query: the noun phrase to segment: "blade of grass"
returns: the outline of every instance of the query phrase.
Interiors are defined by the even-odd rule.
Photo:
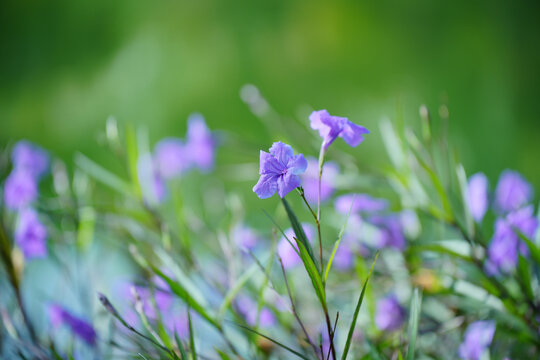
[[[121,193],[130,197],[134,196],[131,185],[126,182],[118,176],[103,167],[95,162],[84,155],[80,153],[76,153],[74,161],[76,165],[84,171],[89,175],[100,182]]]
[[[298,220],[294,212],[286,200],[283,197],[282,202],[286,211],[292,227],[296,236],[297,241],[301,242],[304,246],[309,256],[314,264],[317,265],[317,262],[313,252],[313,250],[305,233],[301,224]]]
[[[408,333],[409,345],[407,351],[406,358],[409,360],[413,360],[418,330],[418,324],[420,315],[421,303],[422,299],[421,294],[418,288],[414,289],[413,297],[410,308],[409,327]]]
[[[351,342],[353,334],[355,329],[358,316],[363,300],[369,280],[373,271],[374,267],[380,253],[377,252],[374,259],[367,277],[362,288],[354,313],[349,330],[346,341],[342,356],[342,360],[345,360],[347,357]]]
[[[190,341],[190,346],[191,350],[192,360],[197,360],[196,347],[195,348],[194,334],[189,306],[187,310],[188,322],[189,331]]]
[[[179,337],[178,333],[175,328],[174,335],[175,341],[180,353],[180,356],[181,360],[188,360],[188,357],[186,353],[183,345]]]

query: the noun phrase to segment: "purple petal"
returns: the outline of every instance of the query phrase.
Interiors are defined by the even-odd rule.
[[[277,183],[279,176],[272,174],[264,174],[260,176],[259,180],[255,186],[254,186],[253,190],[257,195],[261,199],[269,198],[274,195],[274,194],[278,188],[278,184]]]
[[[190,161],[184,144],[181,139],[173,138],[165,138],[156,144],[155,149],[155,155],[154,157],[157,170],[162,177],[166,179],[170,179],[179,176],[190,167]]]
[[[206,172],[213,168],[215,154],[216,142],[212,134],[208,128],[202,115],[200,114],[192,114],[188,119],[188,126],[186,147],[192,164],[196,166],[201,170]]]
[[[301,185],[300,177],[291,173],[288,173],[284,175],[277,178],[277,187],[278,195],[283,198],[290,192]]]
[[[460,358],[466,360],[479,360],[492,341],[495,331],[495,321],[477,321],[469,325],[466,331],[464,340],[458,350]]]
[[[23,252],[26,258],[34,258],[45,257],[48,253],[46,244],[47,236],[47,231],[44,225],[40,221],[36,212],[30,208],[26,208],[19,213],[19,218],[15,232],[15,237],[17,244]]]
[[[307,168],[302,177],[302,186],[304,190],[306,198],[309,202],[316,202],[318,198],[318,160],[310,156],[307,160]],[[339,166],[335,163],[330,161],[323,164],[323,172],[321,182],[321,201],[328,200],[334,192],[336,179],[339,173]]]
[[[49,163],[49,155],[45,150],[30,142],[25,140],[20,140],[14,147],[12,153],[12,161],[15,169],[27,172],[36,178],[39,178],[48,171]]]
[[[515,210],[529,202],[532,198],[533,194],[533,190],[530,184],[517,172],[509,170],[505,170],[501,175],[499,179],[495,193],[495,201],[497,209],[504,212]]]
[[[512,229],[504,219],[498,219],[495,224],[495,232],[488,248],[488,255],[489,261],[493,267],[505,273],[509,272],[515,268],[518,260],[518,240]]]
[[[285,167],[287,167],[287,165],[291,157],[293,157],[294,152],[291,146],[283,143],[281,142],[275,142],[269,150],[271,155],[272,155]]]
[[[369,130],[361,126],[349,121],[347,121],[344,126],[339,136],[349,145],[352,147],[358,146],[364,139],[363,134],[369,134]]]
[[[292,156],[289,160],[287,164],[287,171],[292,174],[297,175],[303,174],[306,170],[307,166],[308,165],[306,160],[303,155],[304,154],[297,154],[299,155]]]
[[[389,332],[394,331],[400,328],[404,322],[406,313],[403,307],[399,303],[397,299],[394,295],[390,295],[386,297],[381,299],[377,303],[375,318],[375,323],[378,329]]]
[[[38,194],[38,188],[37,179],[29,173],[23,170],[13,170],[7,178],[4,185],[4,200],[7,208],[13,210],[17,210],[25,207],[36,199]]]
[[[282,165],[276,158],[269,153],[265,152],[261,150],[260,153],[260,165],[259,174],[264,174],[281,175],[286,170],[286,166]]]
[[[476,222],[481,222],[485,214],[488,207],[488,181],[486,176],[482,173],[477,173],[470,177],[467,188],[467,203],[472,216]]]
[[[337,197],[335,203],[335,207],[337,211],[343,214],[349,213],[349,209],[352,213],[359,212],[376,212],[385,210],[387,208],[388,204],[387,200],[383,199],[375,198],[367,194],[347,194]]]

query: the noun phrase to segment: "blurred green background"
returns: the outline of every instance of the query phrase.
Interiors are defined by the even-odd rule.
[[[76,150],[99,160],[108,156],[95,141],[108,116],[114,115],[121,124],[146,125],[153,141],[163,136],[184,136],[187,115],[195,110],[204,114],[210,127],[233,133],[246,142],[265,149],[275,139],[240,99],[239,90],[246,83],[255,84],[278,114],[301,121],[311,108],[327,108],[331,113],[348,117],[378,133],[378,121],[385,117],[395,118],[399,107],[406,121],[417,122],[419,104],[426,103],[435,115],[441,103],[449,106],[451,136],[469,172],[484,170],[494,183],[501,169],[513,168],[522,172],[536,187],[540,186],[539,148],[540,120],[538,115],[540,87],[540,3],[536,1],[477,1],[463,0],[448,2],[424,0],[400,1],[321,1],[317,0],[229,1],[216,0],[190,1],[160,1],[118,0],[113,1],[5,0],[0,3],[0,140],[3,145],[20,137],[36,141],[69,161]],[[387,161],[379,137],[373,135],[362,149],[372,162]]]

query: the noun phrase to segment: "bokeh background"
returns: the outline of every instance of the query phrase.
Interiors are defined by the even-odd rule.
[[[501,169],[513,168],[523,173],[536,187],[540,186],[539,148],[540,128],[539,110],[540,78],[540,4],[536,1],[478,1],[462,0],[447,2],[424,0],[402,1],[325,1],[313,0],[233,1],[211,0],[196,1],[172,0],[147,1],[129,0],[75,2],[63,0],[42,1],[3,0],[0,4],[0,140],[3,145],[22,137],[35,141],[70,163],[74,152],[80,151],[99,161],[105,161],[109,155],[96,145],[107,118],[112,115],[121,123],[147,127],[152,141],[164,136],[183,136],[187,115],[197,110],[203,114],[211,128],[223,130],[256,147],[266,148],[274,138],[241,100],[238,93],[246,82],[256,85],[276,112],[287,119],[306,123],[310,108],[326,108],[333,114],[345,116],[377,132],[380,119],[401,117],[408,122],[417,121],[419,104],[426,103],[436,117],[440,104],[448,105],[450,116],[450,135],[469,173],[479,170],[486,172],[493,185]],[[372,162],[386,161],[379,137],[372,137],[362,148]]]

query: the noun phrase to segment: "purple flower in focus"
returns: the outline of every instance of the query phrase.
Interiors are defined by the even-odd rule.
[[[370,133],[368,129],[347,120],[347,118],[330,115],[327,110],[320,110],[318,111],[314,111],[309,117],[311,128],[319,131],[320,136],[323,138],[323,148],[326,150],[331,143],[338,137],[340,137],[350,146],[355,147],[361,143],[364,139],[362,135]]]
[[[188,121],[188,126],[186,148],[191,164],[196,166],[202,171],[206,172],[211,170],[214,165],[215,149],[217,145],[216,140],[206,125],[204,118],[201,114],[196,113],[189,116]]]
[[[165,138],[158,142],[155,147],[154,154],[154,158],[156,169],[164,179],[171,179],[182,175],[190,166],[190,159],[186,150],[186,148],[181,139],[175,138]]]
[[[165,199],[166,189],[164,181],[160,174],[157,170],[152,157],[151,154],[143,154],[138,158],[137,165],[138,179],[141,189],[144,201],[152,206],[160,203]]]
[[[26,140],[20,140],[14,147],[12,153],[12,160],[14,168],[19,171],[23,171],[37,179],[47,172],[49,164],[49,157],[46,151],[40,147]]]
[[[307,169],[302,178],[303,187],[306,199],[310,202],[316,202],[318,199],[318,183],[319,169],[318,160],[313,157],[307,157]],[[330,161],[324,163],[321,181],[321,201],[324,201],[331,197],[335,189],[334,185],[340,169],[336,163]]]
[[[265,307],[261,308],[260,314],[258,314],[258,304],[249,297],[244,295],[238,297],[236,301],[239,312],[243,315],[248,325],[253,326],[257,325],[257,317],[259,317],[259,326],[264,327],[268,327],[274,325],[276,321],[275,317],[273,313],[269,308]]]
[[[349,213],[349,209],[352,213],[359,212],[377,212],[385,210],[388,206],[388,202],[384,199],[374,198],[367,194],[345,194],[347,195],[342,195],[336,198],[335,205],[336,210],[340,213],[345,214]]]
[[[375,318],[375,323],[378,329],[382,331],[387,331],[389,332],[394,331],[400,328],[404,322],[406,314],[405,310],[399,303],[395,295],[391,294],[379,300],[377,303]]]
[[[255,232],[254,230],[248,227],[241,225],[236,225],[232,231],[232,235],[233,239],[238,246],[243,250],[252,250],[260,240],[259,236]]]
[[[299,175],[305,172],[308,163],[302,154],[294,155],[292,147],[281,142],[275,142],[269,150],[270,153],[260,151],[260,167],[259,174],[261,175],[259,180],[252,190],[262,199],[272,197],[277,190],[279,196],[283,198],[291,191],[298,187],[301,183]]]
[[[38,194],[38,186],[36,178],[26,171],[20,170],[13,170],[7,178],[4,185],[4,200],[6,207],[12,210],[18,210],[25,207],[36,199]]]
[[[302,262],[300,258],[295,250],[291,248],[291,246],[285,237],[282,237],[279,242],[277,248],[277,252],[283,263],[285,269],[289,269],[296,266]],[[310,224],[304,223],[303,222],[302,226],[308,240],[311,242],[313,239],[315,232],[313,228]],[[283,232],[293,245],[298,252],[298,248],[295,240],[294,239],[296,236],[292,228],[289,228]]]
[[[54,304],[49,307],[49,318],[51,323],[53,327],[57,327],[61,325],[65,325],[69,327],[72,333],[73,333],[92,347],[96,345],[97,336],[96,332],[90,323],[72,314],[64,308],[56,304]]]
[[[477,321],[470,324],[465,333],[465,338],[458,350],[460,358],[464,360],[479,360],[484,352],[491,344],[494,334],[496,325],[494,321]]]
[[[503,212],[508,212],[516,210],[530,201],[533,195],[533,191],[532,187],[518,172],[510,170],[505,170],[500,177],[495,192],[495,204],[497,209]]]
[[[400,250],[404,249],[406,245],[406,241],[403,232],[402,223],[400,217],[395,215],[387,215],[383,216],[375,216],[370,219],[370,222],[375,225],[379,228],[379,237],[377,247],[380,248],[386,248],[391,247],[396,248]]]
[[[487,210],[488,206],[488,181],[486,176],[482,173],[476,173],[469,178],[467,189],[467,204],[470,212],[473,218],[477,222],[481,222]]]
[[[15,232],[15,240],[23,252],[24,256],[29,259],[34,258],[44,257],[48,254],[46,241],[47,239],[47,231],[44,225],[40,222],[37,212],[30,208],[26,208],[19,213],[19,217]]]
[[[514,269],[518,261],[518,254],[520,253],[526,257],[529,253],[526,245],[520,240],[518,235],[515,230],[519,231],[531,239],[534,236],[538,227],[538,220],[534,215],[534,210],[533,206],[528,206],[510,213],[504,218],[500,218],[496,220],[494,234],[488,249],[488,260],[487,269],[489,273],[494,274],[501,271],[506,273]]]

